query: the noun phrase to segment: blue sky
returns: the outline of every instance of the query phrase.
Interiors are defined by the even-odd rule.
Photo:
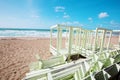
[[[78,26],[82,26],[83,28],[90,29],[95,29],[95,28],[100,26],[111,29],[120,29],[120,0],[0,0],[0,28],[48,28],[49,30],[50,26],[57,24],[65,24]]]

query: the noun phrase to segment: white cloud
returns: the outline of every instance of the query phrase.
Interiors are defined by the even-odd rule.
[[[67,19],[71,17],[65,12],[64,11],[63,15],[64,13],[63,18]]]
[[[100,18],[104,18],[109,16],[107,12],[102,12],[97,16]]]
[[[91,22],[93,22],[93,19],[90,17],[87,19]]]
[[[70,16],[68,15],[64,15],[63,18],[70,18]]]
[[[120,27],[120,22],[117,22],[113,20],[112,20],[108,22],[105,22],[101,23],[101,26],[103,26],[107,28],[111,29],[115,30],[113,29],[118,29],[119,31]]]
[[[60,23],[64,25],[68,25],[79,26],[83,26],[83,24],[82,24],[78,21],[75,21],[71,22],[66,22]]]
[[[55,8],[55,12],[64,12],[65,8],[66,7],[60,6],[56,6]]]
[[[80,24],[80,22],[78,21],[74,21],[73,24]]]
[[[67,25],[71,25],[71,22],[63,22],[60,24]]]
[[[94,20],[90,17],[87,19],[90,21]]]
[[[110,24],[113,26],[117,26],[118,27],[119,26],[120,28],[120,23],[116,22],[112,20],[111,22],[110,20]]]
[[[111,24],[115,24],[115,21],[111,20],[110,23]]]

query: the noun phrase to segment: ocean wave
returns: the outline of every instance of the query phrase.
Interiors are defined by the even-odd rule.
[[[0,37],[50,37],[50,31],[47,31],[43,30],[45,31],[41,30],[37,30],[39,31],[33,30],[0,30]],[[113,35],[112,33],[113,36],[118,36],[120,33],[120,31],[113,31]],[[52,33],[52,37],[57,37],[57,32],[56,31]],[[63,32],[62,37],[66,37],[66,32]],[[68,35],[67,34],[67,36],[68,36]]]
[[[15,30],[1,30],[0,33],[0,37],[50,37],[50,32],[48,31],[29,31]]]

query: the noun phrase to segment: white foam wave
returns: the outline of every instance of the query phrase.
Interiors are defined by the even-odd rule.
[[[48,31],[30,31],[16,30],[0,30],[0,37],[50,37],[50,32]]]

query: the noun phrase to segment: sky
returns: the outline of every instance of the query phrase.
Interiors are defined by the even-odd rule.
[[[33,28],[48,29],[52,26],[58,24],[65,24],[75,26],[81,26],[86,29],[96,29],[96,27],[102,27],[110,29],[119,30],[120,30],[120,0],[0,0],[0,28]]]

